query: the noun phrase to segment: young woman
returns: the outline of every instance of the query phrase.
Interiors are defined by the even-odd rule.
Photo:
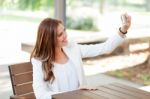
[[[84,87],[86,86],[86,82],[82,65],[82,58],[88,57],[92,57],[112,52],[115,48],[123,42],[126,34],[130,26],[131,22],[131,18],[128,14],[124,14],[121,16],[122,22],[122,26],[119,28],[117,33],[106,41],[106,42],[98,44],[90,45],[82,45],[75,43],[77,42],[69,41],[67,39],[67,35],[64,27],[61,21],[49,18],[44,19],[40,24],[38,29],[36,42],[35,47],[31,55],[31,62],[33,66],[33,87],[35,95],[37,99],[51,99],[51,95],[62,92],[85,88],[86,89],[94,89],[92,88]]]

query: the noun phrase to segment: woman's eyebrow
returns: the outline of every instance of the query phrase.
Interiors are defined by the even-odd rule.
[[[58,36],[61,36],[63,33],[63,31],[59,33]]]
[[[63,34],[63,33],[66,29],[65,27],[62,32],[61,30],[60,34],[59,32],[58,35],[59,36]]]

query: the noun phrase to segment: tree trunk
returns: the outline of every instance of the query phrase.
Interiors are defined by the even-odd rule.
[[[147,60],[148,60],[147,66],[150,66],[150,40],[149,40],[149,55]],[[150,1],[150,0],[149,0]],[[149,3],[150,3],[150,2]]]
[[[146,60],[144,61],[146,62],[141,63],[147,66],[150,66],[150,40],[149,42],[149,49],[148,47],[149,54]]]
[[[100,0],[100,13],[103,14],[104,10],[104,6],[105,0]]]
[[[150,53],[147,59],[147,66],[150,66]]]
[[[149,43],[149,55],[145,62],[146,65],[149,66],[150,66],[150,40]]]

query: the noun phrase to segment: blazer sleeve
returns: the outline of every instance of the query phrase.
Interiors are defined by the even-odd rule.
[[[32,84],[34,92],[34,93],[36,97],[36,99],[52,99],[51,95],[52,97],[52,95],[57,93],[58,92],[54,92],[49,89],[47,85],[47,81],[46,83],[43,79],[43,73],[42,69],[41,62],[33,58],[32,58],[31,62],[33,66],[33,86]]]
[[[104,54],[108,54],[112,52],[113,50],[121,44],[122,44],[125,38],[123,38],[118,34],[116,34],[114,35],[107,40],[103,43],[96,44],[84,45],[80,45],[79,43],[79,48],[81,53],[81,57],[84,58],[88,57],[92,57]]]

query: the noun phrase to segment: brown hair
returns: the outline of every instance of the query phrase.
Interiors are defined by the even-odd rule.
[[[56,42],[57,32],[57,28],[59,24],[63,24],[62,23],[61,21],[49,18],[47,18],[43,20],[40,24],[38,28],[37,37],[36,43],[32,53],[31,54],[31,58],[33,57],[41,61],[42,63],[42,67],[44,75],[44,79],[45,81],[49,81],[53,82],[55,78],[52,70],[53,69],[53,65],[52,62],[54,61],[55,57],[55,50]]]

